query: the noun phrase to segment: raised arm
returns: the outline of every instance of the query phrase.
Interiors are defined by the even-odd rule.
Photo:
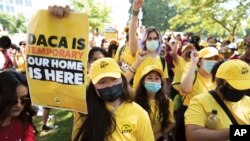
[[[182,92],[187,93],[188,93],[192,90],[194,78],[195,78],[195,73],[197,65],[199,59],[198,57],[198,53],[195,51],[191,53],[191,63],[187,72],[185,76],[184,74],[184,77],[181,82],[180,88]]]
[[[181,45],[181,42],[177,40],[176,41],[174,45],[169,44],[171,43],[166,43],[170,46],[171,50],[170,54],[172,57],[174,62],[177,63],[178,57],[178,53],[177,55],[178,49]]]
[[[136,60],[125,74],[125,76],[128,82],[130,82],[132,78],[133,78],[136,71],[140,64],[145,60],[147,53],[146,51],[140,51],[142,52],[138,52],[136,55]]]
[[[138,25],[138,16],[140,8],[143,6],[144,2],[144,0],[134,0],[132,8],[132,16],[130,21],[129,30],[129,46],[132,56],[135,56],[137,51],[138,46],[138,42],[136,34],[136,32]]]

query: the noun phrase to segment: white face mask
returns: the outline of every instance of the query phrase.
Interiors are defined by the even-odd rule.
[[[210,74],[213,67],[217,61],[211,60],[205,60],[204,59],[203,64],[202,66],[205,71]]]
[[[147,50],[151,51],[155,51],[159,46],[159,41],[157,40],[152,40],[150,41],[146,41],[146,46]]]

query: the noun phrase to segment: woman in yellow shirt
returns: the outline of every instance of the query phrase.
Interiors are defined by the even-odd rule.
[[[146,111],[137,104],[133,102],[128,89],[128,84],[126,78],[121,74],[121,70],[119,66],[114,59],[110,58],[102,58],[92,63],[89,74],[90,79],[90,83],[87,88],[86,97],[88,114],[86,119],[74,140],[91,141],[145,141],[153,141],[154,139],[153,133],[149,117]]]
[[[140,83],[136,92],[135,101],[136,102],[146,110],[150,116],[151,123],[154,133],[155,138],[157,141],[161,141],[165,139],[165,135],[170,132],[173,128],[175,123],[173,113],[173,102],[168,98],[166,96],[162,89],[163,87],[162,80],[161,75],[162,77],[163,72],[158,66],[154,65],[150,65],[144,69]]]

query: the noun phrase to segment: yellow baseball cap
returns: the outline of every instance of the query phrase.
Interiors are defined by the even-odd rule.
[[[250,89],[250,66],[245,62],[238,59],[233,59],[235,60],[230,60],[225,62],[221,64],[217,71],[216,76],[218,78],[224,79],[225,80],[234,88],[238,90],[243,90]]]
[[[95,84],[101,79],[105,77],[121,78],[121,71],[119,66],[115,60],[111,58],[102,58],[95,61],[91,64],[89,76],[90,76],[90,80],[91,80],[93,84]]]
[[[141,77],[145,76],[147,74],[152,71],[156,71],[157,72],[162,76],[163,76],[163,72],[161,68],[160,70],[160,67],[156,65],[150,65],[146,67],[145,67],[142,73],[142,76]]]
[[[199,44],[199,45],[205,47],[203,48],[208,47],[208,43],[206,41],[202,40]]]
[[[195,48],[192,44],[188,44],[182,47],[182,51],[183,53],[185,49],[190,48],[195,49]]]
[[[217,49],[214,47],[208,47],[201,49],[199,52],[199,58],[209,58],[214,56],[218,56],[220,58],[224,58],[224,56],[220,54],[219,55],[218,49]]]

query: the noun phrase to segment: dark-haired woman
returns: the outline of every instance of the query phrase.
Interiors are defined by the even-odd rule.
[[[139,105],[133,102],[128,89],[128,84],[126,78],[122,74],[119,66],[116,61],[110,58],[102,58],[92,63],[90,70],[90,83],[87,89],[86,97],[88,114],[86,119],[84,123],[79,130],[78,134],[74,140],[89,141],[153,141],[154,139],[153,133],[149,117],[146,111],[142,109]]]
[[[32,118],[36,113],[33,109],[31,105],[30,97],[26,78],[23,74],[16,72],[10,71],[6,71],[1,73],[0,74],[0,140],[3,141],[15,141],[19,140],[26,141],[33,141],[35,140],[35,136],[36,130],[32,122]]]
[[[155,140],[159,141],[163,141],[166,137],[167,134],[173,129],[175,121],[174,122],[173,111],[173,102],[168,98],[166,96],[163,91],[162,76],[163,72],[158,66],[154,65],[148,65],[150,66],[146,67],[142,73],[142,77],[139,83],[138,88],[136,92],[135,101],[136,102],[147,111],[150,117],[151,122],[152,126],[154,132]]]
[[[108,53],[102,48],[98,47],[93,47],[89,50],[88,57],[88,62],[87,73],[89,73],[89,69],[91,64],[95,61],[101,58],[108,57]],[[85,106],[86,111],[84,113],[74,112],[73,111],[74,119],[73,128],[71,137],[72,141],[76,136],[79,130],[79,129],[86,119],[87,113],[87,109]],[[90,75],[86,76],[89,77],[89,76]],[[88,81],[90,80],[88,79],[87,79]],[[86,101],[83,102],[86,103]]]

